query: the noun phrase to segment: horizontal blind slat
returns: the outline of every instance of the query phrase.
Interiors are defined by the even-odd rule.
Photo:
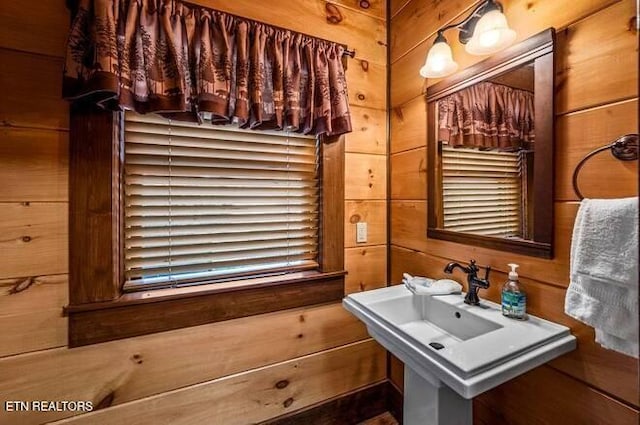
[[[139,115],[127,112],[125,116],[125,180],[124,184],[125,224],[125,274],[130,288],[143,282],[146,289],[152,283],[162,285],[169,281],[176,282],[196,276],[223,276],[255,270],[260,273],[290,266],[295,268],[317,266],[319,209],[318,144],[316,138],[279,132],[247,131],[228,126],[222,127],[170,121],[154,115]]]
[[[263,168],[250,169],[246,168],[235,168],[196,166],[180,166],[173,163],[171,169],[171,175],[175,178],[183,177],[192,178],[214,178],[239,179],[251,179],[258,181],[265,179],[270,180],[314,180],[316,175],[315,167],[308,167],[304,170],[295,170],[291,167],[279,170]],[[156,165],[148,165],[132,164],[130,161],[126,166],[126,173],[131,176],[154,176],[165,177],[169,175],[169,168],[168,164]]]
[[[186,186],[155,186],[127,185],[127,197],[135,196],[152,197],[164,196],[179,197],[192,197],[196,196],[205,197],[213,197],[236,198],[246,199],[248,197],[274,197],[297,198],[312,197],[317,195],[318,189],[314,187],[304,188],[250,188],[214,187],[198,186],[194,187]]]
[[[125,172],[127,172],[127,164],[154,166],[162,166],[168,169],[171,163],[173,173],[173,167],[194,167],[217,168],[227,169],[228,168],[271,171],[286,171],[315,172],[316,168],[315,164],[305,162],[267,161],[250,161],[240,158],[217,158],[215,159],[203,157],[172,157],[170,162],[169,155],[160,156],[125,154]]]
[[[289,223],[284,222],[250,223],[237,223],[217,225],[215,224],[187,224],[172,226],[147,227],[145,226],[125,227],[125,238],[135,237],[166,236],[175,236],[199,234],[241,234],[251,232],[276,231],[298,230],[312,228],[316,228],[317,224],[316,219]]]
[[[127,142],[133,145],[148,145],[148,148],[172,146],[177,147],[188,147],[206,149],[224,149],[242,151],[264,151],[276,153],[291,154],[297,154],[301,153],[312,155],[315,148],[314,143],[304,143],[306,139],[301,139],[302,142],[289,139],[275,138],[266,138],[251,140],[238,137],[201,137],[197,134],[189,133],[163,132],[165,133],[146,132],[142,129],[136,129],[126,128]],[[212,130],[203,130],[208,132]]]
[[[215,241],[215,243],[162,246],[156,247],[132,248],[127,250],[126,258],[130,260],[166,258],[171,255],[176,263],[186,258],[208,256],[215,259],[219,254],[233,252],[251,251],[278,248],[292,248],[297,249],[301,247],[312,247],[315,242],[314,235],[305,235],[294,238],[296,239],[288,238],[286,236],[282,238],[275,238],[260,240],[247,240],[239,241],[235,240],[227,242],[221,241]]]
[[[276,189],[299,188],[318,188],[318,181],[314,179],[292,178],[288,179],[280,178],[268,179],[226,178],[179,177],[171,176],[154,176],[130,174],[127,179],[128,185],[153,186],[167,186],[170,184],[176,187],[209,187],[232,188],[272,188]]]
[[[146,259],[129,259],[128,262],[130,272],[145,270],[149,271],[161,269],[171,271],[171,268],[179,269],[180,268],[184,270],[187,266],[195,266],[193,271],[200,271],[207,269],[215,269],[221,267],[228,267],[229,264],[251,264],[251,259],[256,263],[266,263],[270,262],[285,263],[292,259],[309,259],[313,258],[315,253],[306,247],[295,248],[289,249],[276,248],[270,249],[263,249],[251,251],[232,252],[224,254],[212,255],[193,255],[182,258],[178,257],[170,263],[167,259],[160,261],[156,259],[144,260]]]
[[[128,144],[128,148],[127,153],[132,156],[155,158],[168,158],[170,155],[173,161],[181,159],[207,159],[211,158],[233,160],[265,162],[292,163],[314,164],[315,152],[311,151],[304,154],[286,153],[273,153],[262,150],[249,151],[243,150],[204,149],[186,147],[148,145]]]
[[[280,269],[284,267],[297,267],[306,264],[312,264],[317,267],[317,263],[315,259],[317,256],[317,252],[304,253],[306,254],[291,255],[284,259],[280,256],[275,256],[271,257],[267,256],[259,258],[254,257],[248,258],[238,258],[222,261],[214,266],[212,263],[207,262],[182,266],[175,265],[171,267],[159,265],[157,267],[144,269],[134,269],[127,271],[126,276],[129,281],[129,285],[135,285],[135,280],[143,278],[156,278],[157,282],[172,281],[178,281],[190,278],[193,273],[200,273],[210,276],[227,276],[239,273],[246,272],[248,267],[257,272],[265,272],[271,269]]]
[[[519,154],[510,152],[482,151],[471,149],[459,149],[443,146],[442,151],[443,219],[443,227],[449,230],[487,235],[514,236],[520,234],[522,216],[521,209],[521,163]]]
[[[142,227],[146,228],[176,226],[201,225],[233,225],[235,224],[244,225],[249,222],[253,224],[272,223],[276,223],[291,224],[301,222],[314,222],[316,217],[317,212],[304,212],[293,214],[289,213],[277,214],[261,214],[256,216],[250,215],[223,215],[219,216],[213,215],[186,215],[178,216],[174,215],[168,216],[155,215],[151,216],[140,216],[128,215],[126,228],[131,228]]]
[[[177,196],[173,197],[165,196],[154,196],[133,195],[124,197],[127,206],[132,205],[165,206],[171,205],[178,206],[202,206],[206,207],[215,206],[225,206],[229,207],[238,206],[259,206],[263,205],[270,206],[285,206],[317,205],[318,196],[299,198],[295,198],[283,196],[261,197],[244,198],[238,197],[212,198],[192,196]]]
[[[288,205],[284,204],[266,205],[242,206],[205,206],[201,205],[189,206],[139,206],[131,205],[126,211],[127,217],[152,217],[213,216],[229,217],[233,221],[235,216],[250,220],[255,221],[257,216],[267,215],[306,214],[317,216],[318,212],[316,203],[310,203],[305,205]]]
[[[126,239],[125,244],[128,249],[137,249],[152,248],[174,246],[179,247],[191,245],[204,245],[214,243],[234,242],[237,241],[237,234],[226,234],[222,235],[218,234],[214,236],[205,234],[195,234],[197,235],[165,236],[134,237]],[[317,228],[291,230],[286,232],[252,232],[251,234],[245,235],[244,240],[249,242],[254,241],[277,240],[285,240],[291,238],[297,239],[298,238],[317,238],[318,232]]]

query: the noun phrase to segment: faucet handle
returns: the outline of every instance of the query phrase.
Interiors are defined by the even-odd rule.
[[[491,267],[490,266],[486,266],[485,271],[485,275],[484,280],[487,281],[488,281],[489,276],[491,269]]]
[[[477,272],[479,269],[477,265],[476,264],[476,260],[472,259],[469,262],[469,269],[474,272]]]

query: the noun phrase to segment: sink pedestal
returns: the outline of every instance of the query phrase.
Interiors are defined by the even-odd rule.
[[[458,394],[436,378],[426,379],[414,371],[409,367],[405,366],[404,373],[404,402],[403,425],[472,425],[472,400],[463,398]]]

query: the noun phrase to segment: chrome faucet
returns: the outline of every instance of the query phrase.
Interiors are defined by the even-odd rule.
[[[450,275],[456,267],[461,269],[465,273],[467,274],[467,282],[468,284],[467,293],[465,297],[464,302],[471,305],[480,305],[478,294],[479,289],[486,289],[490,287],[490,283],[488,279],[491,268],[488,265],[485,269],[485,274],[484,279],[477,278],[477,273],[480,269],[476,264],[476,260],[470,260],[469,267],[464,267],[456,262],[451,262],[445,267],[444,272]]]

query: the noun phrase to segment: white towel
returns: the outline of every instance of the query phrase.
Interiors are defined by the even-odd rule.
[[[410,291],[417,295],[443,295],[455,293],[460,293],[463,287],[457,282],[450,279],[442,279],[438,280],[417,276],[412,276],[407,273],[403,273],[403,282]]]
[[[638,357],[638,198],[583,200],[578,212],[574,226],[571,250],[570,283],[565,300],[565,313],[595,328],[596,332],[596,341],[604,347]]]

